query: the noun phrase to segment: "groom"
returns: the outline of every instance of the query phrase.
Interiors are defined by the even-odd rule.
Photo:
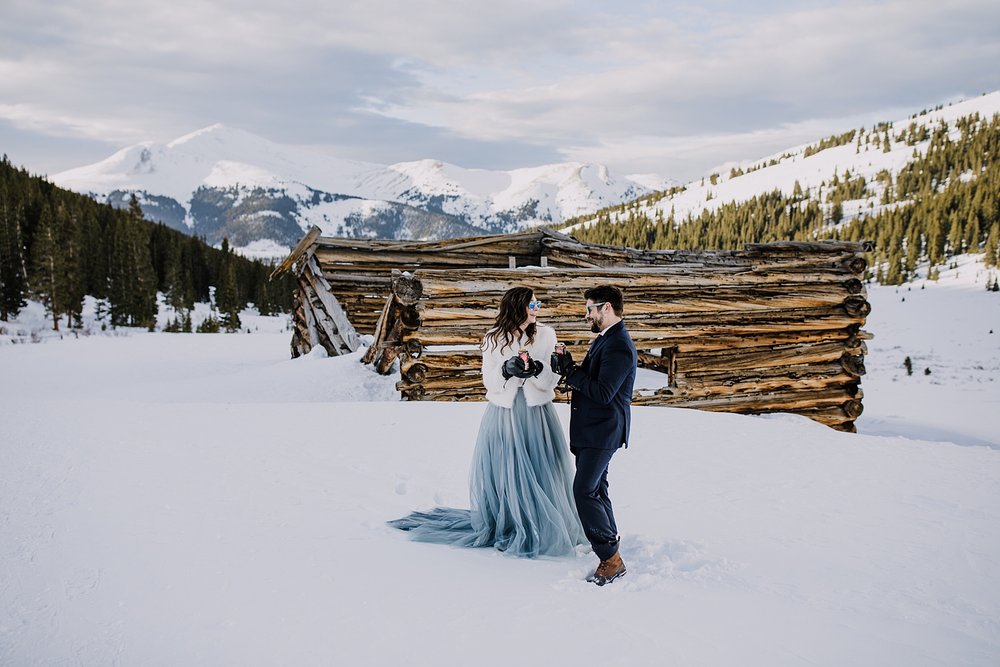
[[[585,533],[601,563],[589,580],[601,587],[626,573],[626,568],[618,552],[619,538],[608,490],[607,474],[610,461],[617,449],[627,444],[630,424],[630,405],[637,365],[636,348],[622,321],[623,297],[619,288],[604,285],[589,289],[583,294],[586,301],[586,319],[591,325],[592,332],[600,334],[593,342],[583,362],[577,367],[568,352],[552,354],[552,370],[561,375],[572,390],[570,428],[570,448],[576,459],[576,472],[573,487],[577,507]]]

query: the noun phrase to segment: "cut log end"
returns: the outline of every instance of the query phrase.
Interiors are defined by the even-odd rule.
[[[843,304],[844,309],[847,314],[853,317],[867,317],[871,312],[871,305],[864,297],[858,296],[853,296],[846,299]]]
[[[422,363],[416,363],[409,367],[405,373],[407,380],[415,384],[421,384],[425,381],[427,373],[427,366]]]
[[[859,377],[866,374],[866,370],[863,356],[857,355],[850,355],[849,353],[845,353],[841,358],[840,362],[843,369],[852,376]]]
[[[413,331],[419,328],[421,324],[421,317],[419,312],[416,307],[412,305],[408,305],[400,310],[399,315],[399,320],[404,330]]]
[[[423,351],[423,347],[421,343],[418,339],[410,339],[405,342],[404,347],[407,355],[414,359],[419,359],[421,356]]]
[[[392,292],[398,302],[405,306],[411,306],[417,303],[423,295],[423,286],[419,278],[411,275],[403,275],[401,274],[392,276],[391,286]]]
[[[864,408],[861,400],[854,399],[845,402],[842,406],[844,413],[853,420],[859,417],[863,412]]]

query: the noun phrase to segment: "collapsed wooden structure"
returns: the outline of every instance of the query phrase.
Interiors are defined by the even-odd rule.
[[[861,329],[870,310],[863,281],[869,242],[783,242],[747,245],[743,251],[648,251],[587,244],[549,230],[429,242],[412,242],[324,238],[315,227],[274,272],[294,269],[298,279],[292,345],[293,357],[306,353],[318,344],[334,355],[359,349],[364,335],[374,336],[363,360],[385,375],[399,362],[401,397],[407,400],[484,400],[478,344],[493,321],[501,295],[512,286],[530,286],[545,305],[539,319],[552,326],[576,359],[582,359],[593,335],[583,320],[583,290],[599,284],[612,284],[624,290],[626,324],[639,352],[639,366],[663,374],[660,387],[635,392],[635,405],[665,405],[742,413],[795,412],[841,430],[851,431],[863,408],[860,384],[869,334]]]

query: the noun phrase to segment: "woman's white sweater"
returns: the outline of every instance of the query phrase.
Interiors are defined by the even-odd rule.
[[[555,329],[536,322],[536,333],[532,343],[528,345],[526,335],[499,350],[492,341],[488,344],[485,338],[482,344],[482,375],[488,401],[500,407],[512,408],[518,387],[523,387],[526,402],[530,406],[538,406],[552,401],[555,394],[554,390],[560,379],[551,369],[549,360],[557,341]],[[507,359],[518,354],[520,348],[526,348],[532,360],[542,361],[543,369],[539,376],[526,379],[515,377],[505,380],[502,373],[502,366]]]

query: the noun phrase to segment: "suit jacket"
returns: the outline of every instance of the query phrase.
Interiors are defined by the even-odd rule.
[[[625,327],[620,321],[594,340],[585,358],[578,368],[568,375],[567,383],[572,389],[570,428],[570,447],[577,448],[616,449],[627,444],[630,427],[630,407],[637,366],[637,353],[633,342]]]

